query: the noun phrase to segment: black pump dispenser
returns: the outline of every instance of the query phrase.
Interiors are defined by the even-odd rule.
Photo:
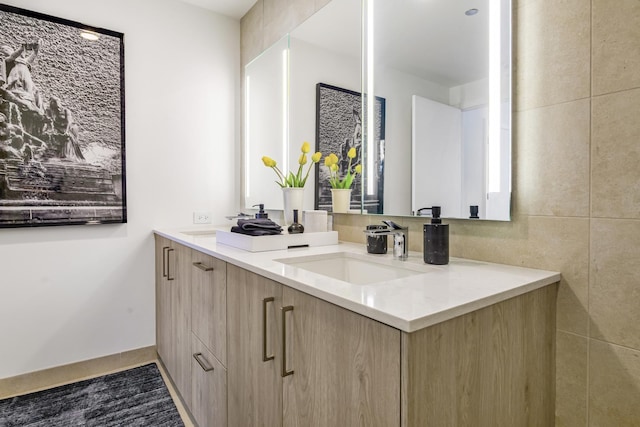
[[[442,224],[441,215],[441,206],[434,206],[430,208],[424,208],[432,211],[432,219],[430,224],[423,224],[424,243],[423,254],[425,263],[437,265],[444,265],[449,263],[449,224]]]
[[[255,214],[255,218],[268,218],[268,214],[264,211],[264,204],[256,204],[258,205],[253,205],[253,207],[258,206],[260,211]]]

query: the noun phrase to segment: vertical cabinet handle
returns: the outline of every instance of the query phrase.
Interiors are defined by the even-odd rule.
[[[205,265],[201,262],[192,262],[193,266],[201,270],[206,272],[213,271],[214,269],[213,267],[209,267]]]
[[[167,256],[169,247],[166,247],[166,246],[162,248],[163,254],[162,263],[162,267],[163,277],[168,277],[168,267]]]
[[[205,372],[209,372],[214,370],[214,367],[209,364],[204,357],[202,353],[199,352],[194,354],[193,353],[193,357]]]
[[[171,277],[170,268],[170,256],[169,256],[171,252],[175,252],[173,248],[168,248],[167,253],[167,274],[166,276],[169,281],[175,280],[175,277]]]
[[[294,306],[286,306],[281,309],[282,311],[282,357],[281,376],[284,377],[294,374],[294,370],[287,370],[287,357],[286,347],[287,349],[286,340],[286,313],[294,310]]]
[[[263,334],[263,340],[262,353],[263,361],[266,362],[274,359],[275,358],[274,354],[267,355],[268,347],[268,340],[267,336],[268,332],[267,317],[267,306],[269,302],[274,302],[274,297],[270,297],[263,299],[262,310],[263,308],[263,326],[262,330]]]

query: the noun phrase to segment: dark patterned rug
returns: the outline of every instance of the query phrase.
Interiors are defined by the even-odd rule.
[[[125,426],[184,427],[181,418],[156,365],[148,364],[137,368],[21,396],[0,400],[0,427],[19,427],[96,426]]]

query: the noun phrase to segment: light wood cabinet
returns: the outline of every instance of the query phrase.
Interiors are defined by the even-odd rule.
[[[222,364],[194,334],[192,338],[192,400],[190,409],[194,419],[200,427],[214,427],[227,425],[227,372]]]
[[[156,342],[157,352],[163,360],[165,366],[169,371],[169,365],[174,363],[176,357],[171,357],[171,353],[173,345],[171,338],[171,293],[166,273],[168,267],[167,252],[171,245],[169,240],[155,234],[155,256],[156,310]]]
[[[225,367],[227,363],[227,310],[226,263],[220,260],[197,251],[192,251],[191,282],[192,303],[191,305],[192,327],[193,332]]]
[[[545,427],[554,425],[555,399],[555,321],[557,286],[550,285],[409,334],[402,333],[402,427],[429,426],[491,427],[534,426]]]
[[[227,396],[227,375],[225,366],[227,358],[226,297],[226,263],[197,251],[156,235],[156,319],[157,351],[183,401],[200,427],[226,426]]]
[[[156,236],[157,328],[158,352],[184,401],[200,427],[216,426],[245,427],[383,426],[416,427],[466,426],[548,426],[554,423],[555,379],[555,310],[557,286],[547,286],[412,333],[406,333],[238,267]]]
[[[398,426],[400,422],[400,331],[368,318],[293,289],[284,286],[283,295],[283,305],[293,309],[284,313],[286,355],[283,360],[285,370],[293,373],[283,378],[283,426],[356,426],[379,427]]]
[[[167,370],[186,404],[191,402],[191,290],[190,285],[191,253],[190,249],[164,238],[156,236],[156,288],[157,350]]]
[[[229,351],[229,425],[256,426],[353,426],[357,425],[380,426],[400,425],[400,331],[244,270],[230,265],[228,269]]]
[[[193,336],[191,350],[192,397],[190,409],[194,419],[200,427],[227,426],[227,372],[225,367],[227,362],[227,307],[226,264],[227,263],[192,249],[191,254],[191,324]]]
[[[227,270],[228,292],[227,297],[228,313],[228,426],[259,427],[282,426],[282,381],[280,363],[282,356],[281,323],[282,291],[283,285],[229,264]]]

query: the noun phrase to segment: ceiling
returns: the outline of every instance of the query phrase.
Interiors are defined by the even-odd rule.
[[[375,0],[375,27],[374,54],[376,67],[389,67],[449,87],[460,85],[482,79],[488,75],[488,12],[489,0],[463,0],[459,1],[443,0],[407,0],[397,1]],[[361,54],[361,2],[356,0],[333,0],[314,15],[292,31],[291,36],[334,52],[359,58]],[[466,16],[464,12],[472,7],[480,10],[475,16]]]
[[[488,13],[489,0],[465,0],[453,2],[449,0],[404,0],[400,2],[376,1],[375,26],[375,57],[378,66],[390,66],[446,86],[454,86],[480,79],[488,74],[487,52],[488,34]],[[292,36],[344,54],[360,55],[360,42],[361,2],[357,0],[333,0],[292,32]],[[255,4],[257,0],[180,0],[239,20]],[[481,11],[475,16],[465,16],[465,11],[472,7]]]
[[[207,9],[217,13],[239,19],[246,14],[247,11],[255,4],[257,0],[180,0],[180,1]]]

